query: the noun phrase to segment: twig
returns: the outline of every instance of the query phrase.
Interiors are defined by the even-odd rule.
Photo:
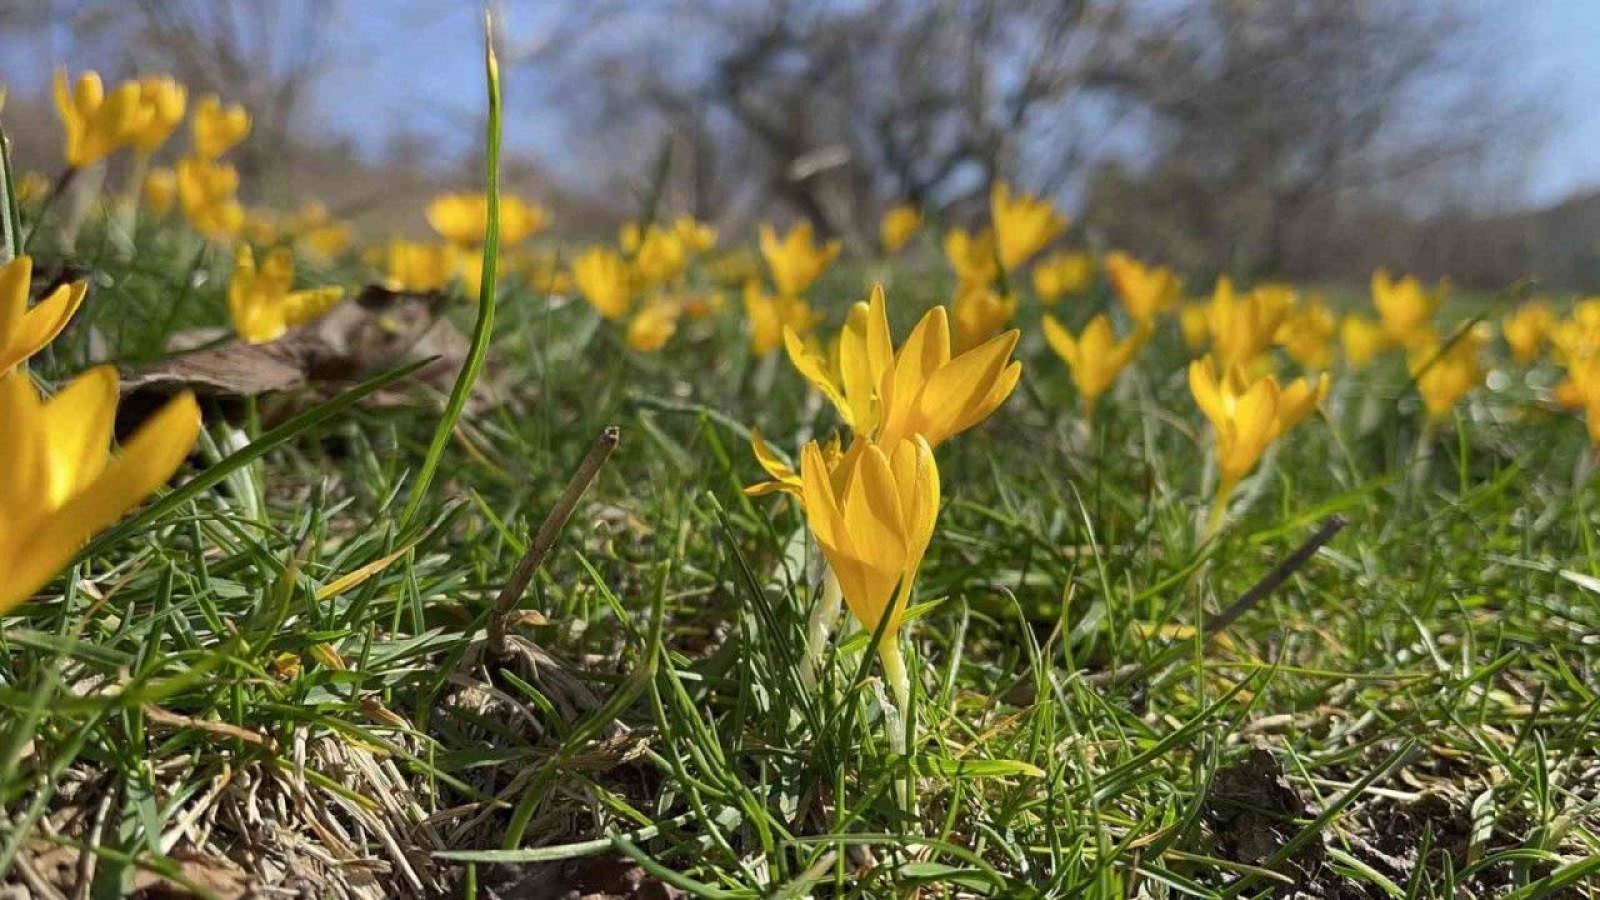
[[[490,655],[495,658],[507,657],[506,628],[507,621],[582,497],[593,483],[600,469],[619,443],[621,430],[613,425],[602,430],[535,535],[511,577],[497,598],[489,619],[487,641]]]
[[[1202,629],[1206,636],[1213,636],[1229,626],[1278,587],[1292,574],[1305,565],[1316,552],[1330,541],[1349,522],[1344,516],[1335,514],[1324,521],[1320,528],[1289,556],[1283,560],[1254,585],[1223,610],[1207,619]]]

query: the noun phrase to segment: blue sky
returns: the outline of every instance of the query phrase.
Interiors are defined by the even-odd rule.
[[[368,150],[379,148],[390,133],[402,130],[434,136],[449,154],[470,145],[482,105],[482,73],[480,51],[481,6],[473,2],[414,3],[356,0],[342,4],[332,31],[338,51],[325,88],[318,96],[315,117],[325,127],[349,134]],[[1559,117],[1543,149],[1517,161],[1528,176],[1523,203],[1540,206],[1577,191],[1600,189],[1600,0],[1454,0],[1484,8],[1491,26],[1483,53],[1509,54],[1517,61],[1512,70],[1528,94],[1539,97]],[[629,148],[571,147],[561,133],[559,117],[539,112],[540,85],[527,84],[525,71],[508,80],[509,106],[516,113],[506,123],[509,148],[536,154],[544,163],[570,175],[613,153],[629,153]],[[0,76],[9,76],[20,90],[36,87],[30,75],[47,71],[61,56],[53,47],[20,47],[0,36]],[[505,45],[513,51],[541,33],[548,5],[539,1],[496,4]]]

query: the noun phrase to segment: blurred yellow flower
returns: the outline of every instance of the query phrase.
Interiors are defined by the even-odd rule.
[[[1557,401],[1564,406],[1582,410],[1585,414],[1587,431],[1592,447],[1600,451],[1600,356],[1591,355],[1567,362],[1567,379],[1557,387]]]
[[[1120,373],[1136,355],[1148,336],[1148,331],[1141,329],[1120,341],[1116,340],[1111,321],[1104,312],[1094,316],[1077,337],[1051,315],[1043,316],[1043,330],[1048,344],[1067,365],[1082,402],[1084,417],[1091,417],[1100,397],[1114,385]]]
[[[1033,286],[1038,297],[1045,305],[1052,305],[1065,295],[1083,292],[1093,285],[1095,274],[1095,262],[1093,256],[1087,252],[1063,251],[1046,256],[1035,265],[1033,271]]]
[[[1163,267],[1153,265],[1147,266],[1120,252],[1111,252],[1105,259],[1106,272],[1116,294],[1134,320],[1145,325],[1152,325],[1157,317],[1177,305],[1181,292],[1181,283],[1173,272]]]
[[[1361,369],[1392,346],[1381,324],[1356,314],[1347,314],[1342,321],[1340,327],[1340,339],[1345,359],[1353,369]]]
[[[309,200],[302,204],[297,212],[283,221],[282,227],[295,246],[314,258],[324,262],[337,258],[349,248],[353,238],[353,231],[349,223],[335,220],[325,204],[315,200]]]
[[[1186,302],[1180,306],[1178,315],[1181,335],[1186,348],[1192,352],[1197,352],[1205,348],[1209,339],[1208,304],[1203,302]]]
[[[1577,363],[1600,354],[1600,297],[1582,299],[1576,302],[1568,318],[1553,325],[1549,334],[1549,340],[1569,367]]]
[[[53,86],[54,101],[65,131],[64,157],[68,167],[76,169],[91,165],[102,160],[131,141],[138,123],[140,88],[135,82],[118,85],[108,96],[99,75],[91,70],[81,74],[75,85],[69,86],[67,69],[61,68],[56,71]]]
[[[178,162],[176,175],[180,205],[186,219],[195,230],[209,239],[230,240],[239,234],[244,224],[245,216],[244,209],[235,198],[238,185],[238,173],[231,165],[190,158]]]
[[[675,303],[656,301],[647,303],[634,315],[627,328],[625,338],[629,348],[639,352],[654,352],[662,348],[675,333],[679,311]]]
[[[993,231],[987,229],[974,235],[961,228],[951,228],[945,235],[943,243],[946,257],[961,286],[973,285],[988,286],[999,278],[999,263],[996,253]]]
[[[780,296],[801,297],[833,262],[840,252],[841,246],[838,240],[829,241],[822,245],[815,243],[813,228],[809,221],[800,221],[780,240],[771,226],[763,224],[759,230],[760,249],[769,269],[775,290]]]
[[[386,276],[384,286],[391,291],[423,293],[441,290],[451,283],[458,270],[460,250],[449,244],[429,244],[395,239],[388,244],[384,257]]]
[[[1426,291],[1416,277],[1408,275],[1398,280],[1391,279],[1386,269],[1380,268],[1374,271],[1371,281],[1372,300],[1385,334],[1393,345],[1406,345],[1416,340],[1427,342],[1431,319],[1448,289],[1442,281],[1433,292]]]
[[[293,291],[294,263],[292,252],[284,247],[269,253],[258,269],[249,246],[238,249],[234,270],[228,286],[229,309],[236,333],[247,343],[256,344],[270,342],[283,336],[289,329],[314,320],[338,302],[343,294],[342,289],[335,287]]]
[[[633,292],[629,265],[618,252],[607,247],[594,246],[581,253],[573,263],[573,278],[579,291],[588,303],[606,319],[617,320],[626,315],[630,308]]]
[[[224,106],[220,98],[214,94],[208,94],[201,98],[194,111],[191,126],[194,155],[205,162],[214,162],[239,144],[249,135],[252,124],[248,113],[241,105]]]
[[[1325,306],[1314,299],[1297,306],[1288,313],[1275,335],[1275,340],[1292,360],[1306,370],[1326,371],[1333,364],[1338,326],[1335,315]]]
[[[1067,230],[1069,221],[1060,215],[1049,200],[1027,194],[1013,194],[1009,185],[1000,181],[992,186],[990,194],[991,215],[1001,264],[1008,273],[1017,270]]]
[[[1286,288],[1266,286],[1258,287],[1242,297],[1236,295],[1228,278],[1222,277],[1217,280],[1212,299],[1207,308],[1207,325],[1211,348],[1221,370],[1226,371],[1237,365],[1248,365],[1270,349],[1276,334],[1294,302],[1294,295]]]
[[[1557,323],[1557,319],[1549,304],[1541,300],[1532,300],[1519,306],[1502,320],[1502,332],[1515,362],[1526,365],[1533,363],[1538,359],[1546,341]]]
[[[21,256],[0,266],[0,375],[5,375],[53,341],[66,326],[81,304],[87,290],[87,281],[81,280],[59,287],[30,308],[28,304],[34,265],[30,256]],[[0,417],[0,424],[9,422]]]
[[[707,223],[701,222],[689,215],[683,215],[674,221],[673,230],[681,245],[694,254],[708,253],[716,247],[718,239],[717,229]]]
[[[163,219],[168,215],[175,201],[178,189],[177,176],[175,171],[169,168],[154,168],[147,173],[142,188],[143,203],[153,219]]]
[[[898,204],[885,211],[880,222],[880,241],[886,254],[897,254],[922,228],[923,218],[920,212],[915,206],[908,204]]]
[[[850,450],[831,466],[820,444],[812,440],[802,451],[800,471],[802,502],[808,525],[841,587],[846,605],[868,635],[875,633],[886,618],[880,650],[888,667],[900,625],[908,606],[914,581],[937,522],[940,494],[939,475],[931,447],[921,435],[879,444],[857,436]]]
[[[687,269],[689,261],[689,249],[677,230],[653,225],[644,230],[642,234],[635,232],[633,240],[624,240],[624,250],[633,254],[631,259],[633,283],[636,290],[645,291],[652,288],[677,282]]]
[[[1251,379],[1243,368],[1236,366],[1219,377],[1213,361],[1209,357],[1191,362],[1189,370],[1189,384],[1196,403],[1212,425],[1215,436],[1219,478],[1213,524],[1219,521],[1226,499],[1238,482],[1256,466],[1267,447],[1308,416],[1326,395],[1328,380],[1325,373],[1315,382],[1302,378],[1283,389],[1272,374]]]
[[[109,453],[120,388],[115,367],[102,365],[84,373],[47,401],[39,397],[27,373],[18,371],[0,378],[0,457],[5,460],[7,475],[0,483],[0,578],[0,614],[7,613],[34,594],[71,561],[83,544],[165,483],[182,463],[197,437],[201,417],[192,394],[185,392],[173,398],[143,424],[114,456]]]
[[[435,232],[449,242],[462,246],[476,246],[484,243],[488,224],[488,198],[483,194],[459,193],[439,196],[430,203],[426,211],[426,219]],[[502,247],[515,245],[543,230],[549,223],[549,214],[539,205],[508,194],[500,196],[499,219],[499,237]]]
[[[990,287],[983,285],[959,285],[952,304],[952,317],[955,328],[955,350],[959,353],[975,347],[1000,333],[1014,318],[1018,305],[1016,298],[1002,296]]]
[[[165,144],[182,122],[187,106],[187,89],[169,76],[148,76],[137,81],[139,110],[136,114],[136,123],[131,133],[131,143],[140,155],[149,156]]]
[[[802,298],[775,297],[765,294],[757,277],[746,282],[743,291],[743,302],[749,326],[752,353],[758,357],[766,356],[783,344],[786,329],[791,330],[802,338],[809,335],[820,319]]]
[[[1487,338],[1475,327],[1445,347],[1436,338],[1414,343],[1408,350],[1408,367],[1427,411],[1429,420],[1437,422],[1447,418],[1455,404],[1472,389],[1483,383],[1484,375],[1478,360],[1481,347]]]

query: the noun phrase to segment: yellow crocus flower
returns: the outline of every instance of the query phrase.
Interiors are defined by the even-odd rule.
[[[1108,277],[1116,294],[1135,321],[1145,325],[1153,325],[1156,317],[1177,305],[1181,292],[1181,283],[1173,272],[1163,267],[1143,264],[1121,252],[1114,252],[1106,256],[1105,265]]]
[[[235,198],[239,182],[237,170],[231,165],[190,158],[179,162],[176,169],[179,202],[185,217],[196,231],[209,239],[230,240],[239,234],[245,222],[245,211]]]
[[[1447,419],[1455,404],[1473,388],[1483,383],[1484,377],[1478,358],[1485,337],[1479,330],[1474,329],[1447,346],[1441,346],[1436,338],[1423,340],[1413,344],[1408,353],[1408,367],[1431,422]]]
[[[1293,294],[1284,288],[1260,287],[1241,297],[1236,295],[1228,278],[1224,276],[1217,281],[1211,302],[1207,308],[1207,325],[1213,354],[1223,370],[1250,363],[1269,350],[1276,334],[1294,301]]]
[[[430,203],[425,213],[427,221],[436,233],[449,242],[462,246],[478,246],[485,241],[488,222],[488,198],[485,194],[459,193],[439,196]],[[512,195],[501,195],[499,210],[499,240],[503,247],[517,244],[548,227],[550,215],[539,205]]]
[[[769,476],[771,480],[744,487],[744,493],[750,496],[761,496],[777,492],[787,493],[803,504],[803,483],[799,473],[772,451],[757,428],[750,428],[752,449],[758,463]],[[842,445],[839,435],[835,433],[821,446],[826,468],[829,472],[836,471],[843,457]]]
[[[946,257],[961,286],[988,286],[999,278],[999,266],[992,229],[972,234],[961,228],[952,228],[945,235],[943,244]]]
[[[208,94],[199,101],[192,116],[191,130],[194,152],[198,158],[207,162],[214,162],[243,141],[249,135],[252,125],[250,114],[240,105],[225,106],[216,94]]]
[[[673,222],[673,230],[681,245],[691,252],[697,254],[708,253],[716,247],[718,240],[718,231],[710,224],[699,221],[692,216],[684,215]]]
[[[1518,363],[1527,365],[1537,360],[1547,339],[1557,322],[1556,316],[1548,304],[1540,299],[1522,304],[1502,321],[1502,331],[1513,358]]]
[[[943,306],[928,310],[897,352],[880,388],[878,442],[888,447],[911,435],[921,435],[933,447],[983,421],[1006,400],[1020,379],[1021,363],[1010,359],[1020,333],[1010,330],[952,358],[950,350],[948,318]]]
[[[137,126],[140,103],[140,90],[136,83],[127,83],[117,86],[108,96],[99,75],[92,71],[81,74],[76,83],[69,87],[67,69],[61,68],[56,71],[53,86],[54,101],[65,131],[64,157],[69,168],[78,169],[98,162],[129,143]]]
[[[866,632],[875,633],[884,619],[882,652],[896,640],[917,573],[936,525],[940,495],[939,475],[930,444],[918,434],[881,445],[858,437],[848,452],[831,466],[821,446],[813,440],[802,451],[800,471],[802,502],[808,524],[841,587],[845,604]]]
[[[772,297],[764,292],[758,279],[752,278],[746,282],[743,291],[743,302],[749,326],[752,354],[763,358],[783,344],[785,331],[790,329],[803,338],[813,330],[820,319],[820,315],[813,312],[807,302],[801,298]]]
[[[1200,302],[1189,302],[1181,304],[1178,315],[1181,335],[1186,348],[1192,352],[1197,352],[1206,347],[1209,339],[1208,304]]]
[[[458,270],[458,249],[448,244],[430,244],[397,239],[391,241],[384,250],[385,278],[384,285],[388,290],[421,293],[440,290],[450,284]]]
[[[595,246],[585,251],[576,258],[572,267],[574,282],[586,301],[603,317],[609,320],[616,320],[626,315],[630,308],[632,297],[631,275],[627,261],[617,252],[607,247]]]
[[[1447,286],[1442,281],[1433,292],[1426,291],[1415,276],[1408,275],[1398,280],[1392,280],[1386,269],[1380,268],[1374,271],[1371,281],[1372,301],[1385,334],[1394,345],[1407,345],[1414,340],[1425,339],[1423,332],[1429,328],[1429,323],[1447,291]]]
[[[1067,219],[1060,215],[1049,200],[1027,194],[1014,194],[1006,183],[998,182],[991,188],[990,199],[992,221],[1001,264],[1007,272],[1017,270],[1067,230],[1069,223]]]
[[[1567,362],[1567,379],[1556,387],[1557,401],[1564,406],[1581,410],[1585,413],[1586,427],[1592,446],[1600,452],[1600,356],[1591,356]]]
[[[676,282],[687,269],[689,261],[689,248],[678,231],[653,225],[643,231],[642,235],[629,243],[633,245],[631,262],[633,281],[636,290],[645,291],[655,287]]]
[[[154,219],[163,219],[168,215],[175,201],[178,189],[178,185],[176,172],[169,168],[157,168],[151,170],[146,174],[141,192],[145,207]]]
[[[1305,369],[1319,371],[1328,369],[1333,362],[1337,321],[1333,313],[1319,302],[1311,301],[1293,308],[1284,319],[1275,336],[1275,340],[1292,360]]]
[[[1084,417],[1091,416],[1100,397],[1114,385],[1120,373],[1131,361],[1142,346],[1149,332],[1140,330],[1120,341],[1116,340],[1111,322],[1107,314],[1101,313],[1093,317],[1077,337],[1051,315],[1043,316],[1043,330],[1048,344],[1067,365],[1082,401]]]
[[[1326,374],[1314,382],[1304,378],[1283,389],[1272,375],[1250,378],[1242,367],[1235,366],[1220,377],[1210,356],[1192,362],[1189,369],[1190,388],[1197,405],[1211,423],[1215,434],[1219,481],[1212,521],[1213,526],[1219,523],[1227,498],[1236,484],[1256,466],[1267,447],[1308,416],[1326,394],[1328,383]]]
[[[280,338],[291,328],[310,322],[323,314],[342,298],[343,290],[336,287],[293,291],[294,263],[292,252],[285,247],[271,251],[258,269],[251,249],[247,246],[239,249],[228,288],[228,304],[235,330],[243,341],[253,344],[266,343]]]
[[[958,353],[975,347],[1001,332],[1014,318],[1018,305],[1016,298],[1003,296],[987,285],[960,285],[952,304],[952,317],[955,328],[955,348]]]
[[[885,298],[881,286],[875,286],[868,301],[854,304],[837,341],[837,373],[819,352],[807,345],[792,328],[784,331],[785,347],[791,361],[798,371],[833,403],[847,426],[857,435],[870,435],[876,430],[880,413],[879,396],[884,376],[893,361],[894,352],[887,319]]]
[[[0,378],[0,462],[7,474],[0,482],[0,589],[0,615],[10,611],[34,594],[71,561],[83,544],[165,483],[182,463],[197,437],[201,418],[193,396],[187,391],[173,398],[143,424],[115,455],[109,454],[120,383],[114,366],[99,366],[84,373],[47,401],[40,398],[26,373],[17,371]]]
[[[165,143],[182,123],[187,104],[187,89],[169,76],[148,76],[137,81],[139,109],[136,126],[131,133],[131,142],[137,152],[145,156],[151,155]]]
[[[1052,254],[1040,260],[1033,269],[1033,286],[1038,297],[1045,305],[1052,305],[1065,295],[1079,293],[1092,286],[1095,275],[1095,263],[1092,255],[1085,252],[1064,252]]]
[[[836,368],[789,329],[784,334],[791,359],[804,376],[828,397],[855,433],[888,445],[918,433],[933,447],[982,421],[1008,397],[1020,377],[1021,364],[1009,358],[1020,334],[1011,330],[951,359],[948,316],[943,306],[928,310],[901,348],[893,349],[882,287],[876,284],[868,302],[855,305],[838,344],[838,364]]]
[[[639,352],[654,352],[661,349],[676,332],[679,309],[675,303],[658,300],[646,304],[634,315],[626,330],[625,339],[630,348]]]
[[[87,290],[87,281],[80,280],[57,288],[30,309],[28,304],[31,288],[33,265],[31,257],[22,256],[0,266],[0,375],[5,375],[53,341],[67,325],[81,304]]]
[[[1361,369],[1392,346],[1381,324],[1356,314],[1347,314],[1340,324],[1340,340],[1345,359],[1353,369]]]
[[[892,255],[899,252],[922,228],[923,218],[919,210],[911,204],[897,204],[886,211],[880,221],[880,241],[885,253]]]
[[[800,221],[780,240],[771,226],[763,224],[759,230],[760,249],[770,271],[774,287],[780,296],[798,297],[804,294],[838,256],[841,246],[837,239],[822,245],[816,244],[812,224],[808,221]]]

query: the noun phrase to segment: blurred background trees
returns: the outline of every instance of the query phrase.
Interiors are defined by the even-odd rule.
[[[1600,274],[1588,208],[1580,202],[1546,214],[1507,213],[1552,115],[1507,68],[1519,63],[1497,43],[1479,4],[1440,0],[591,0],[550,0],[506,9],[508,21],[532,18],[533,26],[507,30],[505,53],[514,112],[559,130],[562,158],[524,161],[520,183],[550,198],[571,228],[607,228],[651,196],[737,232],[759,219],[802,217],[860,250],[870,249],[881,210],[903,199],[954,225],[978,213],[990,184],[999,178],[1057,196],[1093,238],[1200,274],[1224,270],[1247,277],[1349,278],[1382,264],[1483,283],[1503,283],[1533,270],[1552,283],[1578,283]],[[474,133],[477,89],[465,85],[457,108],[427,120],[360,123],[385,130],[384,152],[355,153],[347,135],[310,120],[314,92],[341,89],[329,62],[349,64],[350,43],[334,23],[446,9],[443,0],[376,6],[329,0],[136,0],[114,4],[0,0],[0,32],[48,34],[59,58],[164,72],[252,107],[259,125],[244,164],[279,193],[330,191],[393,226],[383,206],[428,178],[460,178],[475,167],[470,140],[439,150],[439,132]],[[426,34],[407,48],[427,67],[434,53],[470,54],[469,47],[428,49]],[[321,173],[315,188],[285,182],[290,168]]]

